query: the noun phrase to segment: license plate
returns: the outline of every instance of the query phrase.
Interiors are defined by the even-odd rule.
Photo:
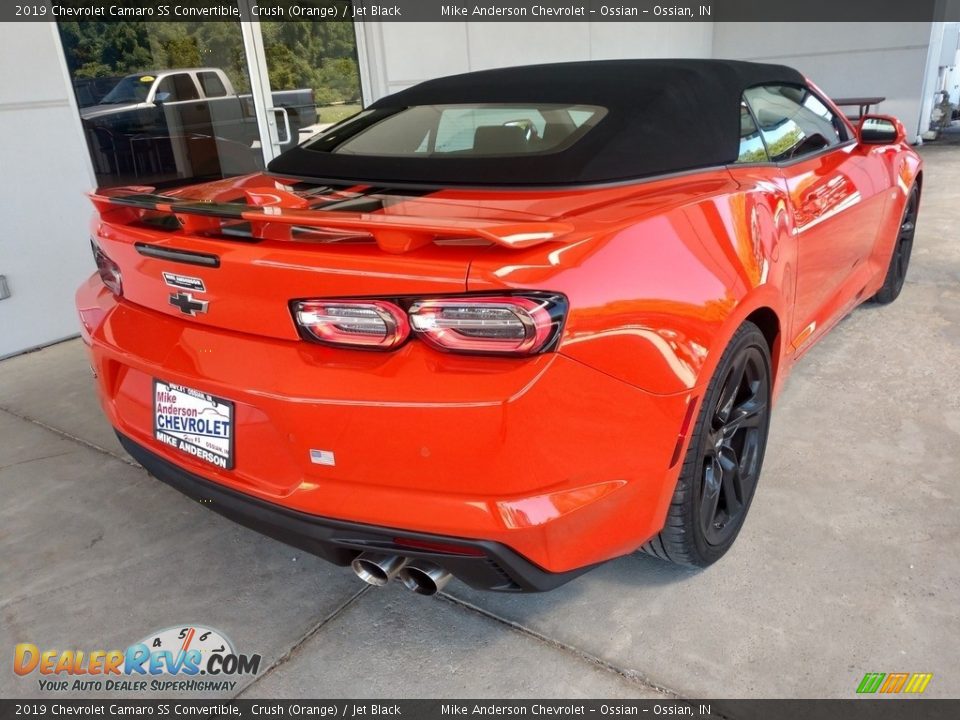
[[[221,469],[232,469],[234,464],[234,429],[233,425],[234,403],[197,390],[155,379],[153,385],[154,434],[157,440]]]

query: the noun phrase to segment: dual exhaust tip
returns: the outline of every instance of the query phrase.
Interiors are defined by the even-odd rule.
[[[435,594],[446,586],[452,578],[451,574],[433,563],[426,561],[393,555],[365,552],[355,558],[352,563],[352,568],[357,576],[362,580],[373,586],[384,586],[395,578],[399,578],[406,588],[418,594],[427,596]]]

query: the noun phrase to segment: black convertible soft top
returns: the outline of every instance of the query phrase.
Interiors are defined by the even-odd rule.
[[[448,154],[387,156],[338,153],[331,143],[320,142],[292,149],[270,162],[269,171],[275,175],[328,182],[351,182],[395,186],[556,186],[613,182],[691,169],[728,164],[738,158],[740,135],[740,101],[744,88],[764,84],[804,84],[803,75],[787,66],[724,60],[649,60],[593,61],[538,65],[479,71],[427,81],[379,100],[368,108],[376,119],[413,106],[473,104],[551,103],[599,106],[607,111],[600,121],[572,145],[556,152],[503,155],[495,157]],[[336,142],[349,139],[349,132]]]

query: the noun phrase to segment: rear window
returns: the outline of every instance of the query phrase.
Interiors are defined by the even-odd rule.
[[[362,112],[308,142],[305,148],[338,154],[405,157],[456,156],[476,157],[545,154],[564,150],[578,141],[604,117],[606,109],[599,106],[551,104],[533,105],[478,104],[474,105],[427,105],[389,110],[375,110]]]
[[[205,95],[211,98],[222,97],[227,94],[225,86],[218,75],[213,72],[199,72],[198,77]]]

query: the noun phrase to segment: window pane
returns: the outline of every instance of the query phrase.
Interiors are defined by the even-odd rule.
[[[846,139],[842,124],[808,89],[790,86],[765,86],[746,90],[745,96],[758,122],[772,161],[782,161],[811,154],[835,145]]]
[[[361,93],[355,31],[352,20],[327,20],[321,22],[292,20],[260,22],[274,106],[286,113],[278,113],[277,122],[281,151],[286,150],[336,123],[354,115],[361,110]]]
[[[196,88],[190,75],[185,73],[176,73],[178,74],[169,75],[162,79],[157,86],[156,99],[162,102],[174,102],[190,100],[194,100],[199,98]]]
[[[194,100],[199,98],[199,94],[192,76],[188,74],[177,74],[174,78],[178,99],[183,100]]]
[[[81,109],[80,114],[98,186],[143,185],[161,187],[255,172],[263,166],[257,121],[253,111],[239,22],[162,22],[118,21],[107,23],[85,22],[58,22],[58,26],[66,61]],[[204,75],[220,85],[222,93],[202,93],[192,74],[181,70],[201,66]]]
[[[205,95],[207,98],[221,97],[227,95],[224,84],[216,73],[208,72],[201,72],[197,74]]]
[[[745,103],[741,103],[740,114],[740,148],[737,163],[752,163],[767,162],[769,159],[762,139],[754,121]]]
[[[148,73],[144,74],[136,74],[116,79],[114,86],[97,102],[107,105],[115,105],[125,103],[137,103],[144,102],[155,79],[154,75]]]
[[[430,105],[411,107],[376,118],[364,113],[337,127],[334,133],[319,136],[306,145],[312,149],[347,154],[389,156],[419,156],[459,154],[473,156],[540,154],[555,152],[570,146],[598,123],[607,111],[597,106],[547,104],[541,105],[517,105],[480,104],[476,105]]]

